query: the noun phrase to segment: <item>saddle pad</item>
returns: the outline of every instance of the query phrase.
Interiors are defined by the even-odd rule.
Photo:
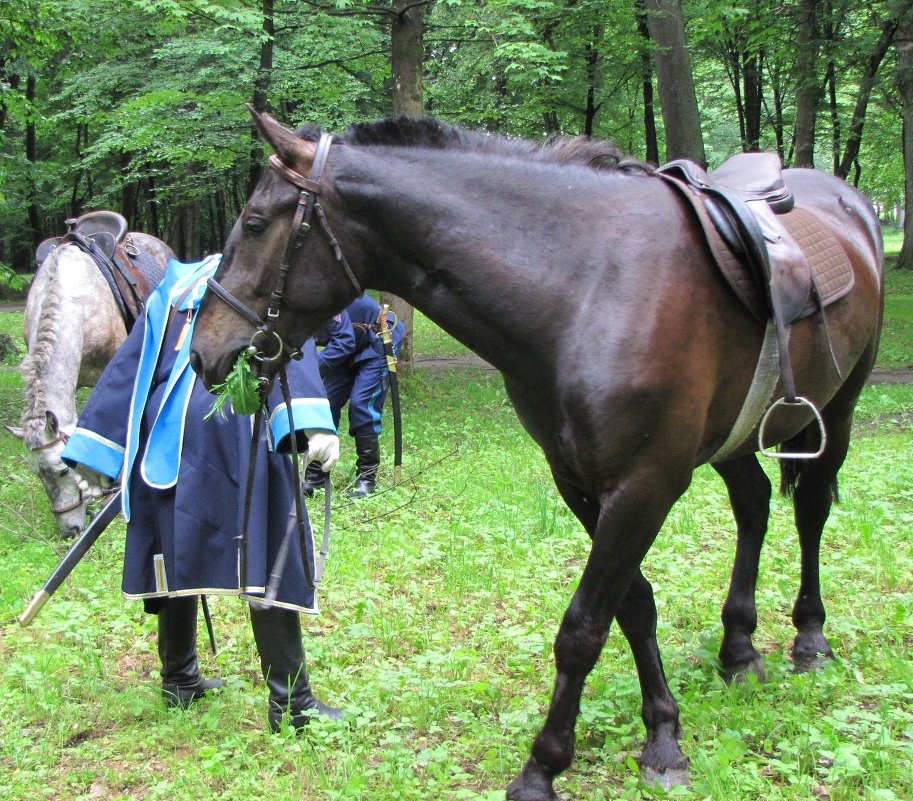
[[[809,316],[818,310],[818,299],[822,307],[826,307],[851,291],[855,280],[852,266],[846,253],[828,227],[814,213],[802,208],[798,208],[777,218],[781,222],[799,246],[808,261],[819,299],[812,298],[803,310],[802,316]]]
[[[809,316],[847,294],[853,287],[854,275],[847,255],[828,227],[814,214],[806,209],[797,207],[788,213],[775,216],[800,248],[809,265],[814,286],[818,287],[819,301],[812,292],[797,319]],[[764,324],[770,317],[768,290],[757,275],[747,267],[746,262],[729,248],[705,208],[703,198],[690,192],[676,181],[668,182],[679,189],[679,194],[687,200],[695,211],[704,233],[707,244],[717,265],[730,287],[752,316]]]
[[[166,265],[161,263],[151,256],[148,252],[137,247],[138,255],[129,257],[132,265],[146,280],[150,289],[154,289],[161,281],[164,277]]]

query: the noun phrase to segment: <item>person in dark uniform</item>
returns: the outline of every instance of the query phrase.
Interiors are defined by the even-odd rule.
[[[355,498],[364,497],[375,490],[380,460],[379,438],[382,431],[383,408],[389,385],[389,374],[379,325],[381,306],[366,293],[358,298],[326,324],[316,338],[318,345],[324,346],[317,358],[335,424],[339,428],[342,409],[348,402],[349,435],[354,438],[356,454],[356,481],[348,496]],[[312,496],[314,489],[324,486],[324,477],[319,466],[311,464],[305,474],[305,492]],[[398,355],[404,335],[404,325],[388,312],[388,320],[392,334],[394,355]]]
[[[302,538],[294,524],[294,477],[288,453],[292,426],[301,452],[328,471],[339,457],[338,440],[317,364],[313,341],[306,344],[303,358],[288,365],[292,420],[276,386],[269,396],[269,434],[262,433],[256,447],[254,490],[248,514],[246,560],[240,559],[238,538],[244,518],[252,433],[252,418],[237,413],[210,414],[214,401],[188,363],[195,312],[221,257],[215,255],[195,264],[169,263],[165,278],[153,294],[127,340],[103,372],[62,455],[84,476],[84,484],[97,486],[103,477],[120,478],[127,532],[122,585],[124,597],[143,600],[147,612],[157,614],[162,696],[169,707],[186,707],[225,682],[202,677],[197,662],[197,612],[199,595],[236,595],[250,602],[252,627],[269,693],[269,725],[278,732],[287,713],[294,728],[301,728],[314,713],[337,719],[342,711],[323,704],[313,694],[305,664],[299,613],[318,613],[316,594],[306,581],[305,558],[314,576],[314,550],[309,523]],[[286,531],[291,532],[291,544],[273,600],[262,602]],[[240,576],[242,562],[246,562],[246,576]]]

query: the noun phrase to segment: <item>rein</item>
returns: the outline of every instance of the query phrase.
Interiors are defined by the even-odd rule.
[[[274,328],[280,314],[286,279],[293,260],[311,229],[311,219],[315,214],[334,254],[359,295],[363,290],[344,256],[317,198],[322,190],[321,179],[332,141],[332,135],[324,133],[320,137],[309,177],[305,177],[286,165],[275,154],[269,157],[269,165],[279,176],[300,190],[289,237],[264,319],[212,278],[207,279],[207,286],[219,299],[255,327],[248,348],[251,358],[258,363],[261,403],[253,421],[250,458],[248,469],[242,530],[238,537],[239,557],[239,581],[242,588],[247,586],[247,547],[249,516],[254,488],[253,482],[256,458],[256,449],[265,409],[265,398],[273,379],[277,374],[288,414],[295,496],[294,526],[289,526],[282,541],[265,593],[267,605],[275,599],[286,561],[293,527],[297,530],[306,582],[309,589],[314,589],[321,578],[328,548],[328,525],[325,519],[323,544],[313,572],[307,555],[297,439],[294,424],[291,398],[285,366],[289,358],[300,359],[302,355],[299,349],[290,346]],[[327,486],[325,518],[329,515],[330,492]],[[265,355],[263,348],[276,348],[272,355]]]

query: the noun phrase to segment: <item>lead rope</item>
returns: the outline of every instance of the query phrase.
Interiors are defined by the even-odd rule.
[[[254,480],[260,434],[265,406],[265,403],[261,395],[261,403],[254,416],[252,427],[243,513],[241,530],[239,535],[235,538],[238,544],[238,559],[239,587],[245,593],[248,585],[247,578],[247,563],[248,533],[253,494]]]
[[[290,548],[292,531],[297,529],[303,568],[308,589],[314,590],[319,579],[319,573],[315,579],[308,555],[306,527],[305,528],[306,512],[303,504],[300,474],[300,462],[297,444],[297,436],[294,421],[291,393],[289,387],[287,373],[283,366],[278,373],[279,383],[288,416],[290,444],[293,470],[294,496],[294,515],[290,514],[290,520],[275,560],[265,594],[265,600],[268,604],[274,601],[277,596],[280,582],[284,573]]]

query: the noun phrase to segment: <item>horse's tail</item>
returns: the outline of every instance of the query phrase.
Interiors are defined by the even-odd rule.
[[[816,460],[802,459],[780,459],[780,493],[787,497],[793,497],[795,490],[805,474],[813,467]],[[820,432],[817,424],[812,423],[795,436],[781,444],[781,450],[792,453],[814,453],[820,447]],[[829,486],[832,498],[835,503],[839,502],[839,492],[837,476],[835,472]]]

